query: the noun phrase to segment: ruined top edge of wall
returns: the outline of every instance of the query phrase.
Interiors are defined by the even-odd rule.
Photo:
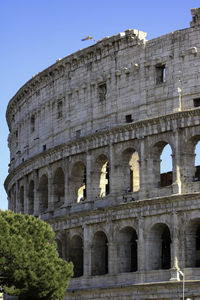
[[[190,21],[190,26],[192,27],[199,26],[200,24],[200,7],[196,8],[191,9],[192,19],[191,23]]]
[[[114,44],[119,42],[125,40],[129,41],[130,45],[147,45],[151,46],[151,44],[162,39],[166,39],[170,37],[175,34],[181,34],[182,30],[178,30],[156,38],[147,42],[146,37],[148,33],[135,29],[129,29],[125,31],[111,37],[106,37],[98,41],[95,44],[88,47],[80,50],[62,59],[58,59],[54,64],[45,69],[34,76],[22,86],[12,98],[9,102],[6,113],[6,119],[9,126],[9,116],[11,113],[13,107],[26,95],[34,88],[43,81],[48,79],[50,77],[56,72],[70,65],[75,61],[80,59],[84,56],[88,58],[92,52],[98,55],[98,51],[101,51],[104,47],[109,46],[115,48]],[[190,23],[191,27],[195,27],[200,25],[200,8],[191,9],[192,18],[192,22]],[[188,28],[184,29],[184,30],[188,30]]]

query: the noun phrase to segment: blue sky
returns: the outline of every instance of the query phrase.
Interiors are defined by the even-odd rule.
[[[191,19],[190,9],[200,6],[199,0],[176,0],[160,1],[111,0],[31,0],[0,0],[0,101],[1,105],[0,114],[0,184],[0,209],[7,209],[7,197],[3,187],[3,184],[7,174],[9,159],[9,152],[7,146],[7,139],[8,131],[5,118],[6,109],[8,102],[21,86],[33,76],[55,62],[57,58],[62,58],[80,49],[90,46],[93,42],[89,41],[82,42],[81,39],[90,34],[96,41],[106,36],[111,36],[130,28],[142,30],[148,33],[147,38],[151,39],[172,31],[189,27]]]

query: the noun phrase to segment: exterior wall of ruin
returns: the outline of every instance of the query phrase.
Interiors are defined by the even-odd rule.
[[[186,282],[186,295],[192,299],[200,299],[199,281],[200,277],[200,180],[195,163],[195,148],[200,139],[200,83],[199,79],[200,55],[200,10],[192,10],[193,18],[190,28],[180,30],[146,42],[146,34],[137,30],[128,30],[115,36],[101,40],[97,44],[64,58],[35,76],[21,88],[8,104],[7,120],[10,131],[8,139],[11,157],[8,176],[5,183],[10,209],[17,212],[33,214],[49,222],[56,233],[55,239],[57,243],[60,256],[74,262],[75,277],[71,280],[66,299],[135,299],[148,300],[155,294],[158,299],[181,299],[181,286],[179,268],[184,271]],[[167,144],[171,149],[172,169],[163,182],[160,166],[162,151]]]

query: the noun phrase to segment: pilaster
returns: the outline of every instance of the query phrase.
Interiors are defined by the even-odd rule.
[[[108,244],[108,273],[111,275],[117,274],[118,272],[118,266],[119,262],[117,256],[117,243],[112,241],[111,240]]]
[[[28,176],[24,176],[24,181],[23,179],[24,183],[24,214],[28,214],[28,203],[29,199],[28,194]]]

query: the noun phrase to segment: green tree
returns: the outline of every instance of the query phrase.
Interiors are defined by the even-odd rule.
[[[41,220],[29,215],[24,215],[7,211],[0,211],[0,267],[1,285],[4,292],[10,295],[18,295],[20,300],[44,299],[63,300],[70,279],[73,274],[73,267],[72,263],[68,263],[59,257],[56,242],[52,242],[54,235],[54,233],[50,225]]]

